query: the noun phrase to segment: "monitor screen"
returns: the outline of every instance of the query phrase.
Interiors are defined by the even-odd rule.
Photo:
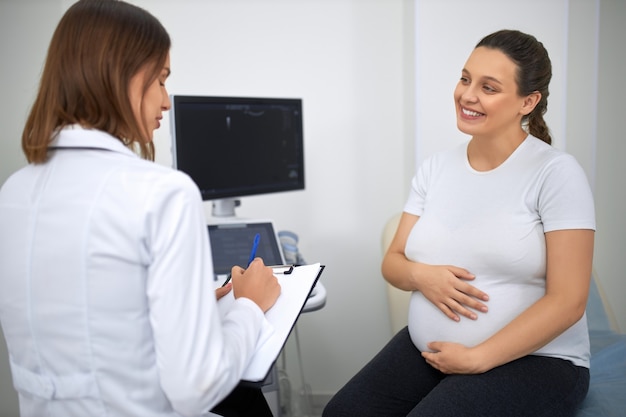
[[[188,174],[197,184],[205,201],[261,194],[304,189],[304,165],[302,99],[193,96],[173,95],[171,112],[172,146],[174,167]]]
[[[225,278],[234,265],[246,267],[255,234],[259,234],[260,238],[256,256],[261,257],[267,265],[280,265],[284,263],[278,239],[271,221],[251,221],[207,225],[210,239],[215,279]]]

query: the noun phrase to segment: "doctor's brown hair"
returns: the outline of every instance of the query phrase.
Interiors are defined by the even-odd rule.
[[[106,132],[117,138],[131,149],[137,148],[142,158],[154,161],[154,147],[144,122],[135,118],[129,97],[129,88],[132,77],[144,68],[148,69],[144,90],[156,79],[167,58],[171,44],[170,37],[159,21],[147,11],[119,0],[80,0],[69,8],[60,21],[53,35],[48,51],[37,95],[22,134],[22,148],[29,163],[46,162],[48,147],[58,129],[68,125],[76,124]]]

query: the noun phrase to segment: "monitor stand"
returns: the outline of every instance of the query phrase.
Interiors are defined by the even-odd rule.
[[[236,217],[235,208],[241,205],[241,200],[234,198],[228,198],[226,199],[222,199],[214,200],[212,204],[212,216],[217,217]]]

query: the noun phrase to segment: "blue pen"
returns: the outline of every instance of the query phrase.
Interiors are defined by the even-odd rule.
[[[259,243],[260,239],[260,235],[261,234],[257,233],[254,238],[253,244],[247,266],[248,267],[255,258]]]
[[[253,244],[250,255],[248,261],[247,266],[248,268],[251,263],[254,259],[255,259],[260,239],[260,235],[261,234],[257,233],[254,238]],[[230,273],[222,286],[225,286],[231,280],[232,276]]]

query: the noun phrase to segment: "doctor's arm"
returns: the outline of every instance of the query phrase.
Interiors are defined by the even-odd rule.
[[[583,317],[586,306],[591,276],[594,238],[594,230],[572,229],[545,233],[547,255],[546,294],[493,336],[475,347],[469,348],[455,343],[439,342],[431,342],[428,347],[435,352],[424,352],[423,355],[432,366],[445,373],[481,373],[534,352],[548,343],[561,334]]]

